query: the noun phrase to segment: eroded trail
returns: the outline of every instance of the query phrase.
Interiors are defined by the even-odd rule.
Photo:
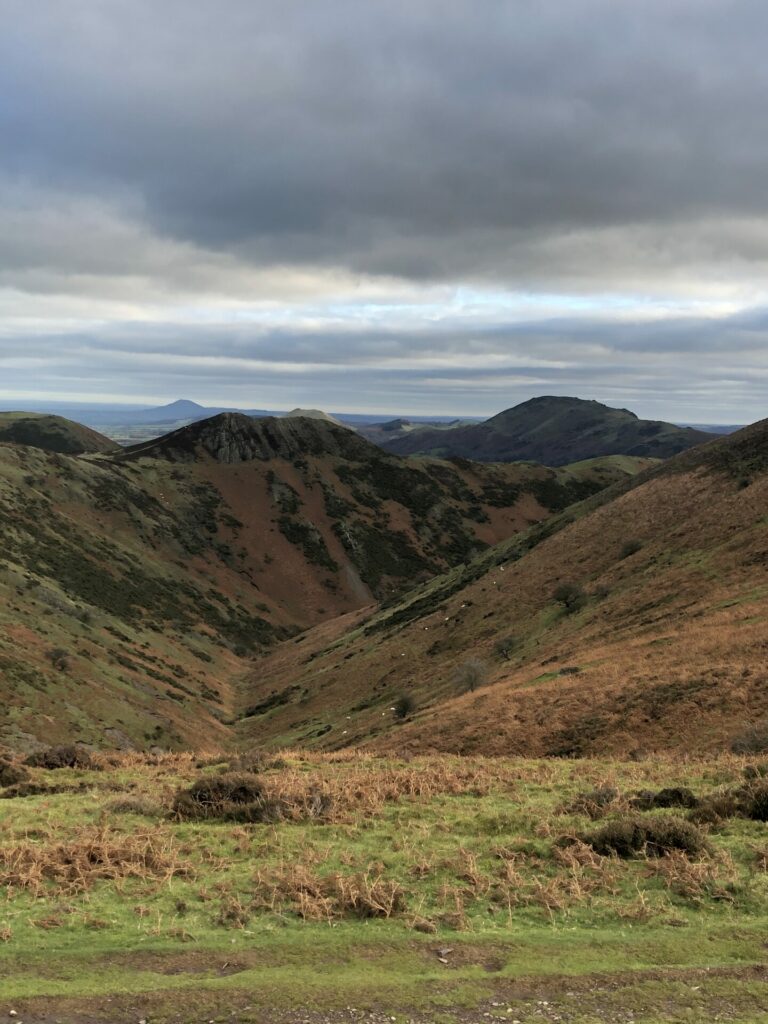
[[[428,1024],[485,1024],[492,1020],[545,1024],[642,1024],[646,1022],[739,1022],[753,1024],[768,1020],[768,964],[754,964],[735,967],[680,969],[488,979],[476,975],[487,961],[482,949],[463,948],[463,965],[452,969],[442,982],[429,973],[420,974],[420,994],[415,1004],[403,1005],[392,991],[389,998],[367,995],[362,986],[345,987],[343,980],[333,1000],[326,984],[319,985],[316,996],[297,1006],[281,1005],[288,995],[282,978],[276,985],[268,970],[247,966],[248,957],[231,961],[220,957],[176,956],[152,965],[158,973],[178,979],[203,975],[205,987],[185,988],[144,997],[117,995],[87,998],[40,998],[13,1003],[14,1018],[29,1024],[136,1024],[143,1020],[157,1024],[190,1024],[230,1021],[234,1024]],[[229,977],[236,987],[209,987]],[[327,980],[334,976],[337,965],[328,964]],[[382,966],[376,957],[370,965],[377,970]]]

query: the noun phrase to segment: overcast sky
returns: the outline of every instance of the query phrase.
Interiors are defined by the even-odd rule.
[[[309,405],[335,410],[488,415],[538,394],[572,394],[678,421],[739,422],[768,416],[768,4],[760,0],[323,0],[0,0],[0,406],[54,399],[164,402],[182,396],[205,403],[275,408]]]

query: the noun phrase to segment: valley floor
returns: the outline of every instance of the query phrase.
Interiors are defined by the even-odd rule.
[[[430,757],[399,760],[345,753],[336,755],[292,754],[227,763],[223,757],[99,755],[91,770],[31,768],[30,778],[0,792],[0,880],[8,896],[0,911],[0,1014],[28,1024],[204,1022],[480,1022],[493,1021],[648,1024],[666,1021],[768,1021],[768,844],[765,822],[744,817],[744,807],[766,788],[755,765],[733,756],[690,762],[668,759],[627,762]],[[259,789],[257,804],[205,805],[201,821],[176,794],[201,778],[212,784],[230,780]],[[647,830],[651,844],[623,850],[632,829]],[[605,829],[626,856],[609,855]],[[667,836],[654,848],[654,828]]]

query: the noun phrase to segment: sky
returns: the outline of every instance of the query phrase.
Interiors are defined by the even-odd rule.
[[[0,0],[0,406],[44,401],[163,403],[183,396],[206,404],[281,409],[302,405],[341,411],[485,416],[540,394],[576,395],[675,421],[739,423],[767,416],[768,350],[768,6],[761,0],[332,0]]]

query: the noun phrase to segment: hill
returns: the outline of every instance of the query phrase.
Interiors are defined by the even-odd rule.
[[[697,752],[727,749],[736,735],[768,716],[768,672],[765,667],[765,627],[768,617],[766,502],[768,498],[768,420],[686,453],[573,507],[417,589],[389,607],[320,626],[265,659],[250,682],[246,710],[257,710],[241,724],[244,741],[315,744],[332,749],[355,744],[386,750],[477,752],[488,754],[623,756],[661,750]],[[392,710],[404,695],[416,710],[400,723]],[[265,701],[272,694],[284,694],[284,707],[264,713]]]
[[[52,452],[75,455],[90,453],[101,453],[113,451],[118,447],[112,440],[83,425],[59,416],[24,412],[0,412],[0,443],[9,443],[29,446]]]
[[[479,466],[424,460],[413,463],[388,455],[344,427],[309,418],[256,420],[227,412],[109,456],[72,457],[19,446],[0,446],[0,518],[4,540],[0,561],[0,741],[17,748],[48,740],[167,747],[226,741],[240,701],[237,686],[253,656],[311,626],[396,596],[415,581],[428,579],[580,498],[644,466],[643,461],[608,461],[558,471],[537,466]]]
[[[438,457],[457,456],[483,462],[530,460],[549,465],[559,465],[605,455],[622,454],[659,458],[667,458],[691,447],[712,440],[712,434],[659,421],[642,420],[628,410],[610,408],[598,402],[575,398],[546,396],[533,399],[505,411],[482,423],[445,430],[423,429],[399,434],[392,440],[378,439],[388,451],[403,455],[426,454]]]
[[[429,421],[420,422],[404,418],[397,418],[383,422],[360,424],[355,428],[367,439],[383,447],[387,448],[399,438],[424,430],[438,431],[453,430],[460,427],[474,424],[473,420]]]
[[[194,401],[180,399],[168,404],[140,411],[136,415],[137,420],[146,419],[152,422],[174,421],[184,419],[193,420],[206,417],[221,410],[209,410]]]
[[[344,426],[344,424],[337,418],[321,410],[313,409],[296,408],[284,414],[283,418],[305,418],[316,419],[335,424],[337,426]]]

